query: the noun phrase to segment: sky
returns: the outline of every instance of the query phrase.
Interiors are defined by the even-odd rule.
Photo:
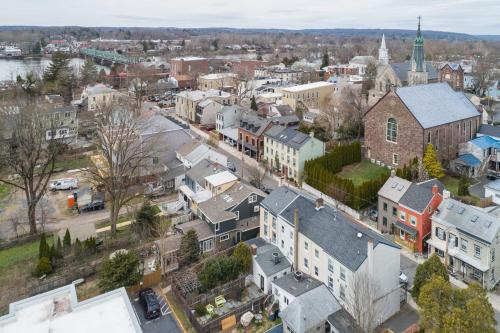
[[[500,34],[500,0],[300,0],[173,0],[0,0],[0,25],[26,25],[59,26],[68,25],[91,26],[168,27],[190,28],[211,27],[304,29],[309,28],[371,28],[394,29],[416,29],[417,16],[422,15],[422,30],[431,30],[457,32],[472,34]]]

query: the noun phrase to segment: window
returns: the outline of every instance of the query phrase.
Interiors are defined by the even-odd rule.
[[[308,268],[308,259],[306,258],[304,258],[304,267],[307,268]]]
[[[281,240],[281,247],[284,248],[284,240]]]
[[[272,219],[272,228],[275,229],[276,229],[276,217],[273,216]]]
[[[396,143],[397,141],[397,123],[395,119],[393,118],[389,118],[387,122],[387,131],[386,140],[390,142]]]
[[[387,203],[384,202],[383,205],[383,210],[386,211],[387,211],[388,206]]]
[[[332,276],[328,276],[328,288],[333,289],[333,278]]]
[[[406,217],[406,213],[404,211],[400,211],[399,216],[401,220],[405,221]]]
[[[276,234],[273,230],[272,235],[272,243],[274,243],[275,245],[276,241]]]
[[[293,240],[293,233],[291,230],[289,234],[291,240],[292,238]]]
[[[397,209],[398,208],[394,207],[392,209],[392,214],[393,216],[397,216]]]
[[[282,229],[281,227],[282,230],[282,234],[284,231],[284,226],[282,226]]]
[[[435,232],[436,237],[441,240],[446,240],[446,235],[443,229],[442,228],[436,227]]]
[[[293,256],[293,248],[294,247],[290,246],[289,251],[289,255],[292,256]]]
[[[329,258],[328,261],[328,271],[332,272],[333,274],[334,270],[334,265],[333,261]]]
[[[387,218],[384,216],[382,220],[383,226],[387,227]]]
[[[340,279],[344,281],[346,280],[345,271],[346,270],[342,267],[340,267]]]
[[[393,154],[393,163],[394,165],[398,165],[399,163],[399,159],[400,161],[399,156],[399,154]]]
[[[284,303],[288,305],[289,303],[289,302],[288,298],[284,296]]]
[[[314,274],[317,276],[319,276],[319,269],[316,265],[314,268]]]
[[[345,300],[345,287],[342,285],[340,285],[340,287],[339,296],[341,300]]]
[[[495,259],[495,248],[492,248],[491,251],[491,261],[493,262]]]
[[[405,234],[404,230],[400,229],[400,238],[404,240],[405,238]]]
[[[250,194],[248,201],[249,203],[253,203],[257,201],[257,195],[253,194],[251,196]]]
[[[464,239],[462,239],[461,242],[461,250],[463,251],[467,251],[468,243],[468,241]]]
[[[227,241],[229,238],[229,234],[225,234],[225,235],[220,236],[220,240],[221,242],[223,241]]]
[[[308,250],[308,242],[304,242],[304,249],[307,250]]]
[[[268,225],[266,224],[264,224],[264,236],[266,236],[267,238],[268,234]]]
[[[319,250],[315,249],[315,258],[319,259]]]
[[[264,221],[267,222],[268,216],[268,211],[266,210],[264,210]]]
[[[259,212],[260,207],[261,206],[257,205],[255,206],[254,207],[254,211],[255,213]]]
[[[237,211],[233,213],[237,214],[236,215],[236,221],[240,220],[239,219],[239,211]]]
[[[435,251],[436,254],[441,257],[444,257],[444,251],[440,250],[436,248]]]
[[[417,220],[416,222],[416,217],[412,215],[410,217],[410,223],[414,226],[416,226]]]
[[[477,245],[474,245],[474,256],[478,258],[482,257],[481,256],[481,247]]]

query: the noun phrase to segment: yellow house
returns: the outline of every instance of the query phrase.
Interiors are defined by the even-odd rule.
[[[299,104],[303,104],[306,108],[319,108],[322,103],[329,97],[333,94],[334,90],[334,84],[323,81],[318,82],[310,83],[307,84],[284,88],[281,91],[283,95],[283,103],[287,104],[295,110]]]

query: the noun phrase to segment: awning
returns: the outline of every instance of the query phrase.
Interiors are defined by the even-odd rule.
[[[462,155],[457,158],[457,162],[472,167],[476,167],[481,165],[481,161],[473,155],[471,154],[466,154]]]
[[[410,235],[410,236],[414,237],[417,235],[417,231],[411,227],[399,221],[396,221],[395,224],[396,227],[404,231]]]

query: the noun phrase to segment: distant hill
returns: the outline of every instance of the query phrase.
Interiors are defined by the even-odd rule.
[[[13,31],[18,30],[25,31],[29,30],[36,31],[41,31],[51,33],[61,33],[70,30],[83,28],[100,32],[113,32],[122,30],[152,32],[180,33],[188,35],[200,35],[222,33],[226,33],[253,34],[257,33],[270,34],[294,34],[317,35],[332,35],[350,37],[362,36],[369,37],[380,37],[383,33],[388,38],[413,38],[415,35],[415,30],[396,29],[304,29],[297,30],[287,29],[269,29],[247,28],[243,29],[237,28],[218,27],[210,28],[186,28],[164,27],[90,27],[68,26],[55,26],[51,27],[39,26],[0,26],[0,31]],[[462,33],[423,30],[426,39],[441,39],[453,41],[476,40],[500,41],[500,35],[473,35]]]

